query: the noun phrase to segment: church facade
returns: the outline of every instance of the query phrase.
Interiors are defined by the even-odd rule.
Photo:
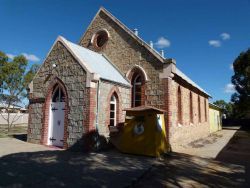
[[[208,102],[209,94],[205,91],[178,69],[174,59],[166,58],[155,50],[152,45],[148,44],[139,37],[137,31],[133,31],[128,28],[104,8],[100,8],[77,45],[60,36],[56,40],[47,56],[30,85],[29,100],[29,111],[28,142],[59,146],[65,148],[73,147],[78,141],[85,147],[90,142],[87,135],[93,132],[97,132],[105,138],[109,139],[111,129],[122,126],[125,119],[124,109],[143,105],[156,107],[165,110],[165,116],[167,139],[171,146],[182,144],[207,136],[209,132],[209,121]]]

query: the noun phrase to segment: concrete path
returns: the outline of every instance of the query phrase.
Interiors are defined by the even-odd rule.
[[[236,188],[234,187],[240,188],[245,187],[245,170],[243,166],[225,163],[213,160],[185,154],[173,153],[165,159],[160,165],[156,165],[137,182],[132,186],[138,188],[159,188],[157,187],[178,188]]]
[[[117,151],[112,151],[97,153],[90,153],[86,154],[61,150],[57,150],[39,145],[22,142],[14,139],[0,139],[0,152],[2,157],[0,159],[0,187],[26,187],[42,187],[40,188],[50,187],[124,187],[128,186],[139,177],[156,162],[155,158],[137,156],[122,154]]]
[[[59,149],[47,147],[42,145],[33,144],[25,142],[22,141],[14,138],[7,137],[5,138],[0,138],[0,157],[11,154],[15,153],[26,152],[46,151],[50,151],[59,150]]]
[[[39,145],[32,144],[9,138],[0,139],[0,179],[0,187],[94,187],[126,187],[130,186],[137,187],[202,187],[250,187],[250,131],[240,130],[237,127],[224,130],[208,137],[180,147],[178,151],[166,156],[161,162],[157,161],[153,158],[122,154],[117,151],[112,151],[97,153],[90,153],[86,154],[54,149]]]
[[[234,135],[240,128],[239,126],[234,126],[236,127],[230,127],[230,129],[224,129],[215,133],[211,134],[209,137],[202,139],[197,140],[193,142],[181,145],[172,150],[175,152],[182,153],[208,158],[215,158],[224,147],[228,144],[230,140]]]
[[[233,188],[237,187],[246,188],[250,187],[250,130],[244,130],[232,127],[223,130],[206,138],[186,145],[179,148],[178,153],[173,152],[170,156],[166,157],[162,163],[155,166],[142,177],[139,181],[134,184],[134,187],[153,187],[172,187],[176,188],[183,187],[193,187],[197,188],[204,187],[218,187]]]

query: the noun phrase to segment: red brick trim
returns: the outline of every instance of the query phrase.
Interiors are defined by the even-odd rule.
[[[107,100],[106,113],[106,123],[105,123],[108,128],[110,124],[110,100],[112,95],[114,94],[117,100],[117,105],[116,114],[117,116],[116,121],[116,125],[119,125],[121,123],[122,117],[121,118],[122,114],[122,99],[121,95],[117,86],[114,86],[110,91],[107,97],[107,98],[106,102]]]
[[[172,106],[171,95],[171,79],[169,78],[164,78],[162,81],[163,86],[164,90],[164,110],[166,110],[165,115],[164,113],[165,122],[165,126],[167,138],[165,139],[167,139],[167,143],[170,143],[170,131],[172,115],[171,106]]]
[[[89,99],[87,103],[86,102],[86,100],[84,100],[84,103],[86,103],[84,106],[86,105],[86,108],[83,113],[84,113],[85,117],[86,117],[84,121],[83,119],[84,134],[88,134],[88,133],[96,130],[95,124],[96,118],[96,112],[95,110],[97,106],[96,103],[96,97],[97,93],[96,88],[86,88],[86,99]]]
[[[42,131],[41,144],[46,145],[47,145],[48,134],[49,124],[49,115],[51,100],[52,95],[55,85],[57,85],[61,88],[64,93],[65,97],[65,106],[64,125],[64,139],[63,148],[66,149],[68,148],[67,140],[68,138],[68,130],[67,132],[68,124],[68,116],[69,110],[68,99],[68,95],[67,90],[64,84],[59,78],[55,77],[50,83],[47,90],[47,94],[43,108],[43,112],[44,116],[42,121]]]

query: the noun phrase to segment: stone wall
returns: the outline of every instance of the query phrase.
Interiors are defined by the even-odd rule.
[[[61,42],[57,42],[46,59],[44,63],[33,80],[33,93],[30,94],[30,101],[32,101],[29,107],[29,115],[30,113],[29,122],[28,137],[28,141],[34,143],[42,143],[42,136],[44,129],[46,129],[45,121],[48,116],[48,110],[50,109],[45,109],[45,100],[49,93],[49,88],[54,80],[57,78],[61,80],[65,87],[68,97],[68,122],[65,122],[68,137],[66,142],[69,147],[73,145],[76,141],[80,139],[85,131],[85,127],[84,123],[86,119],[86,113],[84,113],[84,109],[88,108],[89,98],[88,94],[89,92],[86,88],[86,72],[81,66],[73,57],[63,45]],[[54,63],[57,65],[55,68],[51,68]]]
[[[130,88],[122,86],[120,86],[116,84],[104,81],[101,81],[100,83],[99,104],[98,128],[99,133],[104,136],[107,137],[109,136],[109,127],[108,129],[109,123],[109,113],[110,99],[113,94],[117,95],[117,97],[119,108],[117,112],[118,115],[116,124],[123,123],[125,120],[125,111],[122,109],[129,108],[131,103],[130,98],[130,92],[131,94]]]
[[[145,104],[155,106],[160,108],[164,108],[164,93],[163,82],[159,77],[159,73],[163,72],[163,64],[155,57],[144,47],[141,45],[127,33],[122,29],[106,15],[102,12],[95,17],[92,23],[89,27],[84,36],[80,42],[80,46],[81,45],[92,50],[100,52],[105,54],[117,68],[121,71],[124,76],[136,65],[140,66],[144,69],[148,76],[150,80],[146,83],[145,94]],[[90,42],[93,35],[98,31],[104,28],[110,33],[110,37],[108,41],[106,46],[100,51],[96,49],[92,46]]]

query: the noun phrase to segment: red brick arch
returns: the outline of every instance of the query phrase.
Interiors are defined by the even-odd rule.
[[[121,102],[122,98],[121,95],[117,86],[114,86],[110,91],[107,97],[107,98],[106,102],[107,100],[106,115],[107,113],[106,118],[106,125],[108,128],[110,121],[109,123],[110,117],[110,100],[112,95],[114,94],[116,96],[117,102],[117,107],[116,112],[117,116],[116,123],[118,126],[120,122],[121,124],[122,118],[122,100]]]
[[[69,110],[68,99],[68,95],[67,90],[63,82],[58,77],[54,77],[56,78],[53,78],[49,85],[47,90],[47,94],[45,99],[45,103],[43,109],[43,113],[44,115],[42,125],[42,133],[41,144],[47,145],[48,134],[49,124],[49,115],[51,100],[52,94],[55,86],[58,85],[62,90],[64,94],[65,98],[65,105],[64,124],[64,140],[63,147],[65,150],[68,146],[67,143],[68,133],[67,129],[68,125],[68,116]]]

